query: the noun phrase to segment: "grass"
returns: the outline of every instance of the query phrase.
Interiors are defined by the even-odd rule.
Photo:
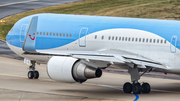
[[[5,40],[5,37],[8,32],[14,24],[15,22],[24,17],[30,15],[40,13],[52,13],[67,14],[71,14],[90,15],[109,16],[124,17],[146,18],[155,19],[163,19],[180,20],[180,0],[85,0],[87,1],[77,2],[53,6],[30,11],[17,14],[3,19],[6,21],[4,24],[0,23],[0,38]]]

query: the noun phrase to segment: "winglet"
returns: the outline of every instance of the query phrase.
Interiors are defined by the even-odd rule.
[[[22,48],[24,50],[22,51],[31,52],[36,52],[35,46],[36,38],[37,27],[38,21],[38,16],[34,16],[33,18],[32,16],[31,22],[29,26],[28,32],[27,32],[25,40]]]

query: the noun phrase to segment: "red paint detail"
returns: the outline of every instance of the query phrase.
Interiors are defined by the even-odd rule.
[[[76,15],[76,14],[75,13],[75,15]]]
[[[164,72],[165,75],[167,75],[167,72]]]
[[[105,71],[107,69],[102,69]]]
[[[30,39],[33,40],[35,39],[35,35],[32,39],[31,35],[29,35]]]
[[[32,34],[35,35],[35,33]]]

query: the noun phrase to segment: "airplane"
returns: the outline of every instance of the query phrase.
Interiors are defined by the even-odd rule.
[[[180,33],[180,21],[172,20],[161,20],[153,19],[135,18],[117,17],[97,16],[77,15],[44,13],[36,14],[25,17],[16,22],[12,28],[8,33],[6,37],[6,41],[11,50],[20,56],[25,58],[25,63],[29,65],[28,79],[39,79],[39,72],[35,68],[35,64],[47,63],[47,72],[50,78],[54,80],[69,83],[73,83],[77,82],[82,83],[88,79],[101,77],[103,71],[101,70],[113,65],[127,70],[131,78],[131,82],[126,82],[123,86],[123,91],[126,93],[132,93],[136,94],[145,93],[150,93],[151,89],[150,84],[145,82],[141,84],[138,81],[143,74],[153,71],[167,73],[180,74]]]

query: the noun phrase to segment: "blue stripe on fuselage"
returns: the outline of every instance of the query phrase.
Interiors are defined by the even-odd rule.
[[[36,49],[47,49],[60,47],[68,44],[78,39],[79,39],[79,33],[82,27],[87,27],[88,29],[88,33],[86,34],[90,34],[99,31],[108,29],[121,28],[125,28],[142,30],[150,32],[162,37],[168,41],[171,42],[171,37],[174,35],[180,37],[180,21],[168,20],[162,20],[146,19],[132,18],[112,17],[91,16],[79,15],[74,15],[54,14],[35,14],[37,15],[32,15],[24,18],[18,21],[15,25],[12,32],[11,32],[6,36],[11,38],[10,44],[15,46],[18,47],[22,47],[22,43],[20,43],[18,36],[19,34],[20,36],[20,29],[18,28],[21,28],[22,24],[28,24],[28,27],[32,16],[39,16],[38,25],[37,31],[40,33],[41,32],[46,32],[45,36],[41,35],[36,36]],[[60,34],[61,32],[61,37],[56,37],[56,33]],[[71,33],[73,37],[66,37],[67,32],[69,36]],[[65,37],[62,37],[63,33],[65,33]],[[48,32],[48,36],[46,36],[47,31]],[[53,36],[53,33],[55,33],[55,36]],[[50,37],[49,34],[52,33]],[[178,39],[177,43],[180,40]]]

